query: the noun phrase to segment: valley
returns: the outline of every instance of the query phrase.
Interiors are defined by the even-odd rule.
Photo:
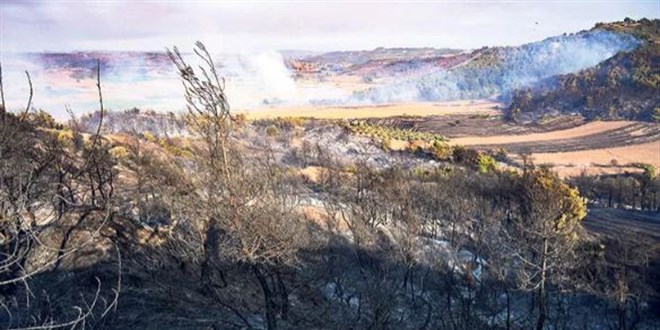
[[[324,120],[358,120],[376,126],[442,135],[447,137],[450,145],[468,146],[478,150],[495,151],[502,150],[509,154],[512,161],[519,166],[521,162],[520,154],[529,154],[536,163],[548,166],[564,177],[575,176],[583,172],[594,175],[599,174],[636,173],[642,170],[634,164],[649,164],[660,168],[660,124],[631,121],[586,121],[578,116],[558,116],[542,123],[516,124],[504,119],[503,104],[484,100],[461,101],[354,106],[279,107],[241,112],[252,120],[297,117]],[[405,149],[408,141],[393,142]]]
[[[464,49],[419,47],[374,48],[370,50],[312,51],[300,50],[218,53],[200,41],[156,51],[129,50],[14,52],[1,59],[0,75],[0,327],[11,329],[444,329],[654,329],[660,326],[660,121],[659,19],[598,23],[591,29],[549,35],[519,44]]]

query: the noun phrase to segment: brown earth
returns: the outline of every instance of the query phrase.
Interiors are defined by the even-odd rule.
[[[618,129],[629,125],[633,122],[625,121],[613,121],[609,122],[595,121],[579,126],[567,129],[538,133],[533,133],[521,135],[514,135],[480,136],[474,136],[459,138],[455,138],[451,140],[451,144],[462,145],[482,145],[505,144],[526,142],[539,141],[559,140],[562,139],[582,137],[598,133],[609,130]]]
[[[564,152],[534,153],[533,156],[537,163],[553,163],[557,165],[597,165],[612,166],[612,160],[616,160],[617,164],[623,164],[641,163],[650,164],[656,167],[660,167],[660,140],[656,135],[656,139],[650,142],[639,144],[635,144],[618,147],[592,149]]]
[[[444,135],[452,139],[482,137],[501,136],[508,137],[561,130],[573,128],[584,124],[583,118],[579,116],[565,116],[554,118],[543,123],[519,124],[505,121],[496,105],[491,112],[475,113],[457,111],[450,113],[417,117],[406,117],[374,118],[365,120],[373,125],[379,125]]]
[[[532,153],[536,154],[547,153],[554,153],[600,149],[609,149],[617,147],[640,145],[646,146],[642,151],[648,151],[658,145],[660,141],[660,125],[652,123],[630,122],[620,127],[612,129],[610,129],[605,125],[601,125],[600,129],[594,129],[591,126],[583,131],[590,133],[580,136],[566,138],[564,131],[557,131],[543,134],[542,138],[533,139],[529,139],[525,136],[521,138],[517,137],[512,137],[510,142],[486,144],[481,145],[472,143],[472,147],[478,149],[503,148],[511,153]],[[643,155],[651,161],[651,155],[647,153]],[[630,159],[630,162],[635,161],[633,158],[639,158],[636,156]],[[655,151],[660,153],[660,148]]]
[[[556,117],[542,123],[526,124],[517,124],[506,122],[498,114],[460,114],[456,112],[445,115],[438,115],[423,117],[395,117],[366,119],[370,124],[435,133],[450,137],[449,145],[463,145],[482,150],[505,150],[514,163],[520,163],[520,154],[530,154],[536,164],[550,165],[563,177],[578,175],[584,172],[591,174],[611,174],[627,172],[637,172],[641,169],[630,165],[637,163],[649,164],[660,168],[660,124],[655,123],[628,121],[597,121],[585,123],[581,117],[573,116]],[[408,145],[404,143],[403,148]]]

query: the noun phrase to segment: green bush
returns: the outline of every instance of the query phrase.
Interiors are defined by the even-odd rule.
[[[387,152],[391,150],[391,144],[392,142],[390,138],[389,137],[382,139],[382,149]]]
[[[347,127],[350,131],[356,134],[383,139],[387,138],[408,141],[412,141],[421,140],[426,142],[441,141],[447,141],[447,138],[444,136],[427,132],[421,132],[409,129],[403,129],[371,124],[365,121],[361,121],[355,120],[356,121],[351,121]]]
[[[431,146],[430,149],[431,154],[438,160],[447,161],[451,160],[452,156],[452,150],[451,146],[450,146],[445,143],[438,141],[434,141]]]
[[[488,173],[493,171],[497,169],[497,164],[496,160],[492,157],[486,154],[482,154],[484,153],[478,155],[478,169],[480,173]]]

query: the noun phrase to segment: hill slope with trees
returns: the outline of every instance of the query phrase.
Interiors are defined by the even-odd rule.
[[[622,22],[599,24],[594,28],[633,35],[642,41],[640,47],[628,52],[622,52],[596,66],[578,72],[553,77],[541,84],[515,91],[508,109],[508,115],[511,119],[520,120],[538,119],[549,114],[578,113],[589,119],[627,119],[649,121],[660,121],[660,94],[658,90],[660,86],[660,20],[650,20],[644,19],[637,21],[628,19]]]
[[[45,112],[13,114],[0,107],[0,322],[2,328],[141,329],[487,329],[560,329],[658,327],[649,258],[657,259],[651,247],[639,239],[606,245],[583,230],[587,204],[577,189],[548,170],[526,161],[519,172],[501,168],[492,158],[466,148],[454,148],[449,156],[436,138],[436,157],[448,159],[425,169],[367,163],[364,148],[352,142],[350,127],[290,118],[249,122],[230,112],[229,101],[208,51],[198,42],[195,53],[209,65],[192,68],[176,49],[168,53],[181,78],[189,110],[172,123],[169,116],[150,118],[153,114],[132,110],[113,115],[103,110],[100,62],[96,62],[100,109],[98,115],[64,125],[56,124]],[[649,169],[643,177],[627,179],[631,188],[642,181],[642,197],[631,203],[646,210],[660,206],[655,172]],[[617,184],[581,181],[574,185],[592,188],[597,197]],[[315,145],[305,144],[300,136],[336,132],[336,136]],[[336,158],[329,149],[352,145],[347,153],[358,155],[350,163]],[[320,168],[315,178],[299,175],[311,165]],[[179,130],[179,123],[187,135],[176,140],[164,133]],[[142,121],[122,131],[130,116]],[[619,195],[612,201],[623,206],[629,202]],[[150,130],[163,131],[156,137]]]
[[[619,53],[636,49],[640,42],[636,37],[623,31],[615,31],[599,28],[586,31],[561,35],[515,47],[486,47],[467,53],[455,55],[460,61],[443,60],[451,65],[444,65],[434,62],[428,63],[420,69],[419,61],[408,60],[409,75],[401,77],[400,72],[405,72],[403,63],[397,63],[397,72],[392,72],[387,75],[383,85],[356,93],[355,98],[360,101],[377,103],[405,101],[437,101],[502,97],[507,99],[513,90],[546,83],[546,79],[561,74],[573,73],[593,66]]]

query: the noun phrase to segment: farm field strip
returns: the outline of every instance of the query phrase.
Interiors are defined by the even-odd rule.
[[[482,101],[474,102],[456,101],[458,102],[422,102],[399,104],[369,105],[349,106],[304,106],[276,107],[265,109],[246,111],[237,110],[238,112],[243,113],[250,119],[258,119],[282,117],[307,117],[321,119],[351,119],[374,118],[383,118],[399,116],[426,116],[435,115],[468,114],[498,115],[499,111],[495,108],[500,105],[498,103]]]
[[[542,141],[560,140],[565,139],[588,136],[608,130],[612,130],[630,126],[634,126],[635,122],[625,121],[617,121],[599,122],[592,122],[579,126],[563,130],[538,133],[534,133],[518,135],[503,135],[483,137],[473,137],[455,138],[451,140],[451,144],[470,145],[490,145]]]
[[[644,123],[634,123],[618,128],[588,135],[570,138],[540,140],[524,142],[516,142],[510,143],[471,145],[473,147],[478,149],[503,148],[512,153],[532,152],[533,153],[548,153],[578,151],[626,146],[643,144],[651,142],[656,142],[660,143],[660,126],[656,124]],[[454,139],[451,143],[457,143]]]
[[[249,119],[257,119],[283,117],[313,117],[321,119],[360,119],[371,125],[438,134],[449,137],[449,143],[453,145],[464,145],[481,150],[501,148],[507,151],[515,161],[519,153],[531,153],[536,163],[552,164],[562,176],[576,175],[585,170],[601,173],[616,173],[620,171],[634,170],[626,164],[639,163],[648,163],[660,168],[660,126],[656,123],[647,123],[631,121],[596,121],[584,123],[583,119],[569,116],[557,118],[546,124],[512,124],[502,120],[502,113],[498,108],[500,104],[487,101],[458,101],[454,102],[421,102],[402,104],[342,106],[304,106],[277,107],[245,113]],[[397,146],[397,141],[392,141],[391,148],[395,150],[407,147],[407,142]],[[621,165],[612,166],[614,159]]]
[[[660,167],[660,140],[650,142],[610,148],[605,148],[564,152],[540,153],[533,153],[532,155],[536,163],[551,163],[557,165],[610,165],[612,160],[617,160],[619,164],[638,163],[645,163],[650,164],[656,167]]]

